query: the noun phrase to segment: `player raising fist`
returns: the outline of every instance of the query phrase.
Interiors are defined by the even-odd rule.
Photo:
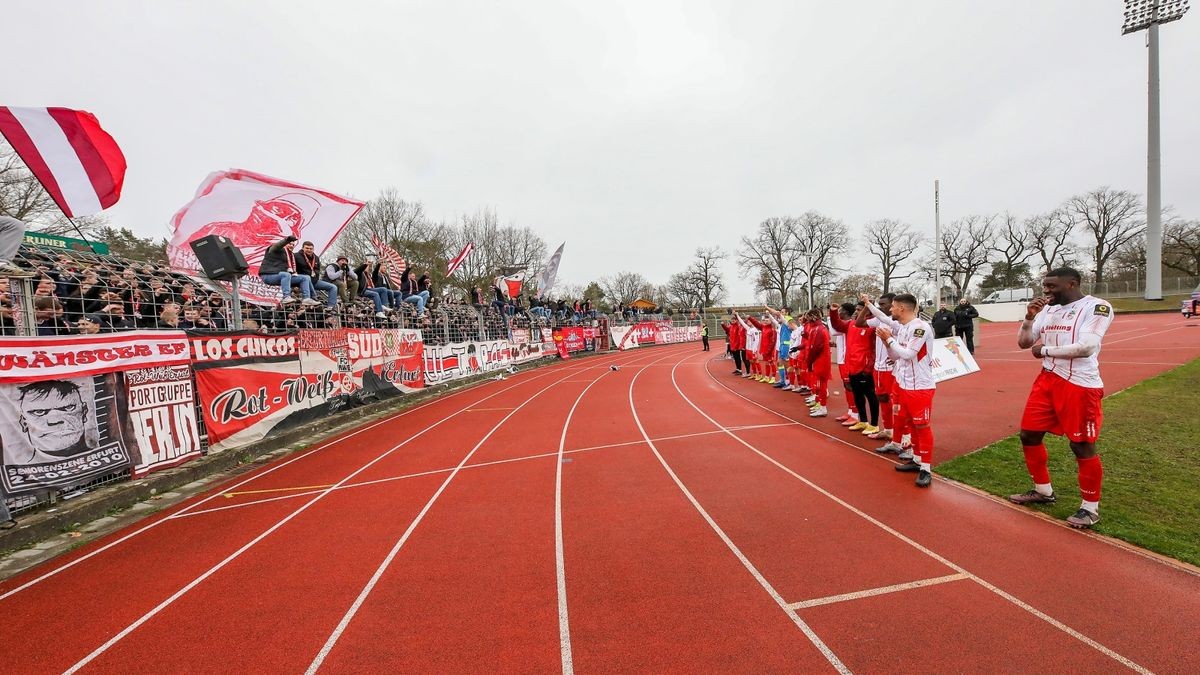
[[[1075,528],[1090,528],[1100,520],[1098,510],[1104,471],[1095,447],[1102,423],[1103,384],[1100,377],[1098,358],[1102,339],[1113,320],[1113,308],[1107,301],[1083,294],[1080,289],[1081,276],[1078,271],[1065,267],[1049,271],[1043,280],[1044,296],[1030,303],[1018,334],[1018,347],[1031,350],[1034,357],[1042,360],[1042,371],[1035,381],[1023,413],[1020,435],[1026,463],[1034,483],[1034,490],[1009,496],[1010,501],[1018,504],[1051,503],[1056,501],[1049,474],[1047,452],[1043,440],[1046,433],[1066,436],[1078,462],[1078,480],[1082,498],[1081,508],[1066,521]]]

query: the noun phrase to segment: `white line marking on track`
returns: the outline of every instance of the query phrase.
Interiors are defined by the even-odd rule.
[[[384,573],[430,509],[479,448],[515,414],[543,393],[564,382],[566,377],[548,385],[534,394],[495,424],[450,473],[413,520],[381,563],[355,600],[339,622],[306,671],[306,675],[311,675],[317,672]],[[598,364],[591,367],[601,367],[608,364]]]
[[[403,446],[437,426],[461,413],[464,409],[459,409],[425,428],[381,454],[344,478],[332,487],[324,489],[313,498],[241,547],[166,599],[65,671],[67,675],[78,671],[184,595],[278,529],[334,490]],[[514,384],[490,395],[484,399],[491,398],[507,391],[519,385]],[[528,382],[539,377],[524,381]]]
[[[433,405],[441,401],[466,393],[469,389],[463,389],[446,395],[445,399],[440,398],[377,421],[347,433],[326,440],[298,455],[254,473],[229,488],[214,493],[192,504],[173,514],[150,523],[103,546],[33,579],[0,595],[0,601],[12,596],[92,558],[110,549],[167,521],[180,516],[203,504],[219,497],[226,492],[236,489],[335,444]]]
[[[1093,639],[1072,628],[956,564],[840,498],[771,457],[733,432],[726,430],[730,436],[759,456],[831,500],[923,553],[957,572],[968,576],[971,580],[1013,604],[1131,669],[1144,674],[1150,674],[1149,670]],[[718,428],[724,428],[694,403],[681,391],[673,369],[670,375],[677,392],[688,404]],[[785,419],[791,419],[729,389],[724,387],[738,396]],[[842,441],[815,428],[800,424],[824,436]],[[710,377],[719,384],[724,385],[709,372]]]
[[[788,607],[787,603],[773,586],[765,578],[708,513],[683,483],[669,465],[647,433],[638,416],[633,395],[634,384],[642,371],[638,372],[630,382],[628,399],[635,423],[655,456],[671,478],[689,501],[707,523],[775,602],[801,630],[809,640],[838,672],[846,674],[851,672],[803,619]]]
[[[788,604],[789,608],[795,610],[848,601],[941,584],[954,581],[971,579],[968,575],[958,573],[939,577],[919,580],[882,587],[797,602]]]
[[[168,519],[185,518],[228,510],[297,498],[317,493],[321,489],[315,488],[311,491],[259,499],[168,516]],[[436,469],[332,487],[333,491],[345,490],[454,471],[454,466],[440,469]],[[466,469],[481,468],[503,464],[558,456],[558,452],[549,452],[519,457],[469,464],[462,468]],[[566,455],[611,448],[632,446],[646,444],[644,440],[631,441],[587,447],[563,451]],[[709,431],[658,437],[652,440],[665,441],[711,435],[724,434],[722,430]],[[794,426],[793,421],[783,423],[751,425],[739,427],[731,427],[732,430],[746,430]]]

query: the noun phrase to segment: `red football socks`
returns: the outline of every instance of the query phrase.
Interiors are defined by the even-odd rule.
[[[1025,461],[1030,474],[1035,484],[1046,485],[1051,482],[1050,475],[1048,468],[1048,454],[1044,444],[1039,444],[1034,446],[1023,446]],[[1080,475],[1082,481],[1082,466],[1081,464]]]
[[[1103,480],[1103,468],[1101,458],[1097,455],[1087,458],[1077,458],[1078,468],[1078,480],[1082,499],[1086,502],[1100,502],[1101,488]]]

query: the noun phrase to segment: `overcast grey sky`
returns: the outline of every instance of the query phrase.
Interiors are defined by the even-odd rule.
[[[92,110],[122,146],[129,164],[123,199],[109,215],[144,236],[167,236],[166,221],[213,169],[245,168],[368,199],[390,184],[440,218],[492,205],[503,219],[535,228],[554,247],[567,240],[559,279],[578,284],[620,269],[638,270],[658,284],[686,265],[698,244],[730,249],[763,218],[817,210],[842,219],[857,233],[870,218],[897,217],[933,233],[932,181],[942,180],[943,218],[1009,209],[1022,215],[1049,209],[1070,194],[1103,184],[1145,192],[1146,54],[1143,35],[1121,37],[1122,3],[1117,0],[856,0],[852,2],[672,0],[368,1],[253,0],[61,2],[10,0],[2,6],[5,64],[0,79],[2,105],[58,105]],[[1200,215],[1200,14],[1162,28],[1164,202],[1188,218]],[[730,263],[726,273],[734,300],[751,300],[753,288]]]

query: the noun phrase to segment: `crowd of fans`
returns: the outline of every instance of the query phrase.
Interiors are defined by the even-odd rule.
[[[423,328],[427,344],[438,344],[476,339],[508,339],[512,328],[528,329],[590,323],[602,315],[590,300],[541,300],[528,293],[509,297],[496,285],[487,297],[476,286],[466,298],[436,295],[430,277],[410,268],[401,272],[399,285],[394,283],[374,254],[356,265],[343,255],[325,265],[309,243],[287,238],[270,247],[259,270],[264,283],[280,288],[280,300],[272,306],[241,302],[243,329],[266,333],[308,328],[346,327],[361,328]],[[32,277],[34,284],[33,302],[37,335],[43,336],[104,333],[140,329],[230,330],[233,324],[229,290],[214,282],[168,269],[163,265],[80,251],[53,251],[22,244],[11,262],[10,275]],[[17,334],[9,276],[0,276],[0,335]],[[619,322],[651,319],[663,316],[619,305],[610,318]]]

